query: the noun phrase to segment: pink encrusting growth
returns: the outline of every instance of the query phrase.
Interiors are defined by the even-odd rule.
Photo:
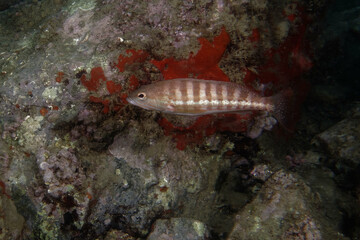
[[[207,115],[197,118],[195,122],[189,126],[183,127],[176,126],[165,118],[162,118],[158,120],[159,125],[163,127],[165,136],[172,136],[172,138],[176,140],[176,147],[180,150],[184,150],[188,144],[200,144],[206,136],[210,136],[218,132],[230,131],[233,132],[246,132],[249,119],[253,118],[253,113],[250,112],[245,114],[219,114],[215,117],[212,115]]]
[[[121,109],[125,104],[127,104],[126,100],[127,94],[123,92],[123,88],[122,84],[107,79],[105,75],[104,71],[102,67],[95,67],[91,69],[90,75],[90,79],[87,79],[85,72],[81,75],[80,80],[83,86],[85,86],[89,91],[93,93],[97,93],[102,85],[105,83],[106,89],[111,96],[104,97],[90,96],[89,100],[94,103],[101,103],[103,106],[103,113],[109,113],[109,111],[117,111]],[[125,56],[120,54],[118,58],[118,63],[114,65],[119,69],[120,72],[125,72],[126,67],[136,63],[140,63],[145,61],[149,54],[141,50],[128,49],[126,52],[129,56]],[[132,75],[129,80],[128,88],[130,91],[135,89],[139,86],[139,82],[136,77]],[[119,96],[116,101],[112,99],[114,94]]]
[[[62,81],[64,74],[64,72],[58,72],[56,79],[56,82],[60,83]]]
[[[129,56],[119,55],[118,59],[118,63],[116,65],[120,72],[124,72],[125,71],[125,67],[131,65],[135,63],[140,63],[144,62],[149,55],[148,53],[142,50],[127,49],[126,52]]]
[[[80,79],[82,84],[90,91],[96,91],[98,90],[100,86],[102,81],[104,81],[106,82],[107,80],[101,67],[96,67],[92,69],[90,73],[91,76],[89,80],[88,81],[85,74],[82,75]]]
[[[188,59],[178,60],[173,59],[175,58],[167,58],[160,61],[152,60],[151,61],[161,72],[165,80],[179,78],[184,78],[191,77],[188,75],[193,75],[192,78],[203,79],[211,79],[223,81],[230,81],[227,75],[222,71],[218,65],[227,47],[230,42],[230,38],[224,27],[221,32],[218,36],[214,37],[213,41],[211,42],[204,38],[199,38],[198,40],[201,46],[197,54],[194,57],[193,53],[190,53]]]

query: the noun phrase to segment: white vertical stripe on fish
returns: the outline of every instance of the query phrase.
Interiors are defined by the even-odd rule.
[[[233,92],[233,100],[235,100],[239,99],[240,95],[240,90],[239,89],[235,89]]]
[[[164,94],[167,96],[171,96],[170,93],[170,89],[169,84],[164,84]]]
[[[199,87],[199,98],[201,102],[201,100],[203,101],[207,99],[206,92],[206,83],[204,82],[200,82]]]
[[[209,95],[208,97],[206,93],[207,84],[205,82],[201,82],[199,85],[199,104],[200,106],[203,105],[202,109],[203,108],[208,108],[208,106],[206,106],[210,103],[208,99]]]
[[[222,105],[222,109],[226,109],[228,105],[229,101],[228,100],[228,94],[227,87],[225,85],[221,85],[221,91],[222,99],[221,103]]]
[[[252,94],[248,93],[248,95],[245,100],[249,103],[251,104],[253,99],[252,96]]]
[[[221,85],[222,100],[228,100],[228,95],[227,86],[223,85]]]
[[[179,82],[176,82],[174,87],[175,89],[175,104],[178,105],[183,105],[182,97],[182,93],[180,88],[181,86]]]
[[[210,100],[209,98],[211,107],[210,109],[212,110],[217,109],[217,103],[216,105],[217,99],[216,85],[213,83],[208,84],[210,85]]]
[[[187,100],[186,104],[188,105],[192,105],[196,104],[194,102],[194,95],[193,86],[193,82],[189,81],[186,81],[186,86]]]
[[[239,105],[239,101],[238,100],[240,96],[240,90],[238,89],[234,89],[231,104],[232,102],[232,109],[237,109]]]

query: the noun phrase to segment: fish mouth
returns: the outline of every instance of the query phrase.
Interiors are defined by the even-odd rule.
[[[134,98],[128,97],[127,96],[126,101],[129,103],[134,105],[138,105],[136,103],[133,99]]]
[[[129,97],[125,99],[127,100],[126,101],[131,104],[138,107],[144,108],[142,104],[139,103],[136,99]]]
[[[156,107],[150,106],[146,104],[145,104],[142,102],[137,101],[137,100],[130,97],[127,97],[126,100],[128,102],[131,104],[144,109],[151,110],[159,110]]]

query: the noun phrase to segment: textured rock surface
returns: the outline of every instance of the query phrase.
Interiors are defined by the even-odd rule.
[[[25,221],[24,216],[23,218],[22,213],[18,213],[18,211],[16,207],[10,197],[5,195],[1,195],[3,196],[0,196],[0,217],[1,215],[0,222],[0,239],[21,239],[23,234],[28,231]]]
[[[154,229],[147,239],[150,240],[181,240],[185,239],[192,240],[205,240],[210,238],[210,234],[208,229],[204,223],[195,220],[183,218],[172,218],[168,220],[166,219],[160,219],[155,222]]]
[[[346,119],[338,123],[337,124],[316,136],[316,140],[318,140],[334,158],[338,158],[350,161],[354,166],[360,165],[360,121],[359,117],[354,119]]]
[[[244,207],[236,217],[236,222],[232,231],[228,239],[234,240],[237,239],[327,239],[347,239],[334,230],[333,223],[322,216],[322,213],[317,210],[321,207],[322,203],[316,194],[312,191],[310,187],[297,177],[292,174],[282,171],[278,171],[271,176],[266,182],[254,200],[249,204]]]

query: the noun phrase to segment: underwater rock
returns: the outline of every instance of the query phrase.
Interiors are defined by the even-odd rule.
[[[235,224],[227,240],[248,239],[314,239],[347,239],[337,232],[332,224],[319,209],[321,205],[321,200],[313,193],[311,188],[295,175],[280,170],[272,175],[266,182],[254,200],[243,208],[236,217]]]
[[[191,219],[183,218],[172,218],[170,219],[160,219],[156,221],[153,232],[148,236],[147,240],[185,240],[183,239],[192,240],[202,240],[209,239],[210,235],[209,231],[206,225],[199,221]]]
[[[254,139],[260,136],[264,129],[265,130],[271,130],[273,127],[277,122],[277,120],[269,115],[266,111],[263,115],[262,113],[261,115],[254,118],[254,122],[249,129],[247,133],[247,136],[253,139]]]
[[[120,230],[110,230],[106,235],[104,239],[105,240],[135,240],[137,239],[133,237],[128,234],[123,232]]]
[[[263,164],[259,164],[259,165],[254,166],[253,170],[251,172],[251,176],[258,180],[265,181],[273,174],[272,170],[270,169],[268,165]]]
[[[44,156],[46,156],[46,152],[42,151],[39,152],[38,164],[42,174],[44,182],[47,187],[47,194],[55,198],[58,198],[62,195],[71,192],[76,188],[77,189],[81,188],[86,178],[83,172],[81,165],[77,159],[74,153],[70,150],[62,149],[57,154],[50,157],[46,159]]]
[[[25,230],[26,229],[25,220],[24,218],[18,211],[12,200],[11,200],[9,196],[0,193],[0,239],[21,239],[22,234]]]
[[[315,137],[314,141],[320,143],[334,158],[338,158],[349,161],[353,166],[358,166],[360,157],[360,119],[345,119],[325,131],[321,133]]]
[[[43,181],[43,186],[36,188],[33,198],[36,202],[42,206],[42,210],[39,214],[41,219],[40,228],[49,225],[53,226],[52,231],[52,235],[46,232],[47,237],[54,235],[61,235],[59,230],[61,224],[65,226],[70,225],[76,226],[79,230],[83,226],[87,213],[90,201],[92,197],[90,193],[91,190],[86,183],[86,176],[80,161],[78,159],[73,149],[61,149],[55,155],[48,156],[49,152],[43,149],[39,149],[37,156],[37,162]]]
[[[92,235],[92,230],[98,235],[103,234],[110,229],[122,229],[124,233],[144,237],[149,233],[151,224],[154,220],[155,216],[159,216],[164,208],[157,202],[148,186],[144,184],[144,180],[138,170],[132,169],[126,164],[124,160],[103,156],[106,165],[101,165],[96,175],[97,180],[93,192],[93,200],[91,203],[91,207],[86,220],[91,231],[82,233],[82,238],[89,239]]]
[[[163,141],[152,141],[147,139],[156,139],[161,129],[157,126],[155,121],[152,123],[142,124],[132,121],[125,132],[114,137],[114,141],[108,150],[115,158],[118,163],[117,167],[128,182],[129,187],[120,192],[118,188],[113,189],[107,183],[101,195],[101,202],[106,203],[115,202],[106,206],[99,204],[95,207],[96,214],[91,216],[91,220],[102,219],[102,213],[110,212],[120,214],[125,217],[132,217],[126,221],[132,229],[141,229],[146,235],[146,227],[157,218],[173,216],[180,207],[182,216],[192,219],[208,219],[218,209],[213,207],[215,194],[214,189],[221,171],[229,168],[230,161],[224,160],[224,153],[232,149],[233,145],[229,142],[225,141],[217,146],[218,152],[214,153],[182,151],[175,148],[171,138],[163,139]],[[119,203],[129,192],[133,194],[126,203]],[[133,218],[139,220],[143,225],[132,222]],[[161,210],[154,212],[155,207]],[[125,205],[127,209],[121,210]],[[130,215],[136,213],[136,217]]]

